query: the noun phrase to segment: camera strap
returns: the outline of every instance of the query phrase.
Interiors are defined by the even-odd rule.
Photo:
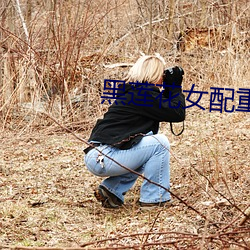
[[[171,132],[176,136],[178,136],[182,134],[184,130],[184,120],[183,123],[182,130],[177,134],[176,135],[174,131],[173,130],[173,125],[171,121],[170,124]]]

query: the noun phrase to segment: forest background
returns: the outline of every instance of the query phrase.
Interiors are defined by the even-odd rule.
[[[0,248],[5,249],[20,246],[14,249],[27,249],[34,247],[48,248],[52,247],[82,249],[249,249],[249,164],[250,119],[249,115],[250,49],[250,3],[246,0],[217,0],[213,1],[159,0],[94,0],[41,0],[0,0],[0,193]],[[183,90],[190,90],[195,83],[195,91],[206,91],[199,103],[205,110],[196,105],[187,109],[184,133],[178,137],[171,134],[168,123],[161,123],[160,132],[167,135],[171,144],[171,189],[173,193],[173,204],[171,208],[142,212],[136,203],[139,197],[139,183],[128,193],[125,207],[117,211],[104,210],[95,200],[92,191],[101,179],[92,175],[84,167],[82,149],[96,120],[102,116],[109,106],[108,102],[101,104],[105,79],[123,79],[130,67],[140,55],[159,53],[166,61],[166,68],[179,64],[185,71]],[[174,124],[174,131],[181,131],[181,124]],[[191,100],[198,100],[198,94],[192,94]],[[222,95],[212,94],[216,91],[219,87]]]

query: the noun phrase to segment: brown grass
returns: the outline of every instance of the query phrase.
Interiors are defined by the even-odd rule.
[[[22,25],[12,2],[0,5],[1,20],[0,33],[1,51],[0,70],[0,124],[1,128],[0,147],[0,248],[9,249],[14,246],[27,247],[45,247],[99,249],[201,249],[249,249],[249,219],[240,225],[249,204],[249,156],[250,120],[248,112],[220,113],[216,111],[209,112],[210,87],[233,88],[235,92],[235,101],[228,101],[229,107],[239,104],[238,88],[249,88],[250,75],[249,70],[249,2],[243,0],[237,1],[195,2],[177,1],[174,17],[174,37],[170,41],[168,37],[168,5],[166,1],[153,1],[151,10],[145,1],[89,1],[79,2],[71,0],[66,2],[59,1],[57,5],[49,5],[50,1],[32,2],[31,16],[25,14],[29,9],[25,1],[21,2],[30,38],[28,44],[23,33]],[[45,111],[85,140],[96,121],[109,106],[100,104],[104,78],[122,79],[129,68],[108,68],[103,66],[115,63],[133,63],[141,52],[147,52],[150,44],[151,53],[158,52],[168,61],[166,66],[181,65],[185,71],[183,89],[188,90],[195,84],[195,90],[208,91],[209,95],[204,95],[200,103],[206,110],[193,107],[188,109],[184,133],[179,137],[172,136],[168,123],[161,124],[161,132],[167,135],[171,143],[171,191],[199,212],[195,212],[177,199],[173,199],[173,207],[149,212],[142,212],[136,203],[139,197],[140,179],[127,196],[125,208],[113,211],[104,209],[94,200],[93,189],[102,180],[90,174],[84,166],[82,149],[86,145],[40,113]],[[197,31],[192,39],[182,36],[186,50],[176,50],[179,34],[187,34],[187,28]],[[225,90],[224,97],[230,97],[230,93]],[[178,123],[174,125],[175,130],[181,129]],[[192,41],[200,40],[194,48]],[[205,215],[208,220],[204,220],[199,214]],[[152,13],[152,24],[148,23]]]

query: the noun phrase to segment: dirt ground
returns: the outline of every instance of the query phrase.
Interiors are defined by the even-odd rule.
[[[65,131],[55,133],[48,128],[30,132],[12,131],[2,131],[0,145],[0,249],[7,249],[11,246],[34,247],[82,247],[86,249],[242,249],[250,249],[250,227],[249,220],[241,223],[244,218],[244,211],[249,207],[250,167],[250,118],[249,113],[239,112],[229,113],[209,112],[193,108],[188,111],[184,134],[178,137],[171,134],[168,123],[161,124],[160,132],[167,135],[171,144],[171,190],[174,194],[172,207],[161,208],[150,211],[141,211],[137,203],[141,178],[127,195],[124,207],[117,210],[104,209],[94,198],[93,190],[102,180],[88,172],[84,165],[82,149],[85,147],[84,143]],[[90,132],[76,132],[78,136],[87,139]],[[179,130],[182,125],[176,124],[173,129]]]

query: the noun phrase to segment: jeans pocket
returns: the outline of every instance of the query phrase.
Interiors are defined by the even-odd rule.
[[[95,175],[98,176],[107,176],[106,173],[106,169],[105,162],[107,161],[107,157],[103,156],[105,155],[108,155],[112,150],[112,148],[106,145],[102,145],[102,146],[97,147],[97,151],[96,149],[91,150],[85,157],[85,164],[89,171]]]

